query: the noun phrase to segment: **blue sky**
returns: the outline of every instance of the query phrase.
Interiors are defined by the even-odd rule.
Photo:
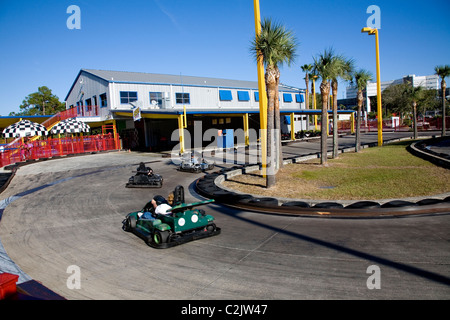
[[[18,112],[23,99],[42,85],[46,85],[63,101],[74,79],[81,68],[213,77],[241,80],[257,80],[256,66],[249,48],[255,33],[253,0],[130,0],[126,1],[104,0],[60,0],[40,1],[0,0],[0,73],[0,115],[5,116],[13,111]],[[377,5],[381,10],[380,49],[381,81],[385,81],[399,78],[407,74],[426,75],[433,74],[435,65],[450,64],[450,0],[413,1],[373,0],[350,1],[260,0],[261,18],[270,17],[294,32],[298,42],[296,61],[290,66],[284,65],[281,69],[281,83],[304,88],[304,75],[300,67],[304,64],[313,62],[313,56],[332,46],[335,51],[355,60],[357,67],[367,69],[375,75],[375,37],[360,33],[370,15],[366,11],[370,5]],[[68,29],[66,23],[71,14],[66,12],[69,5],[78,5],[81,11],[81,29]],[[344,98],[346,83],[340,83],[338,98]]]

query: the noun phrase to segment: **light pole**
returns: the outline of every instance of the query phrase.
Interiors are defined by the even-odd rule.
[[[380,70],[379,47],[378,29],[374,28],[365,27],[360,31],[363,33],[367,32],[370,35],[375,35],[376,58],[376,62],[377,84],[377,115],[378,135],[378,146],[382,146],[383,142],[382,133],[382,115],[381,87]]]
[[[264,65],[263,58],[259,55],[257,63],[258,84],[259,96],[260,122],[261,148],[262,172],[262,176],[265,177],[267,168],[266,169],[267,163],[267,99],[265,83],[264,69]],[[260,9],[259,0],[254,0],[255,31],[257,37],[261,32]]]

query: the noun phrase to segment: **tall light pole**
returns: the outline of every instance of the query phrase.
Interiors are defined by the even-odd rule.
[[[263,58],[258,54],[257,66],[258,82],[259,98],[260,120],[260,132],[261,150],[262,170],[262,174],[265,178],[266,174],[267,158],[267,97],[265,84],[264,69]],[[257,37],[261,32],[261,28],[260,11],[259,0],[254,0],[255,31]]]
[[[377,84],[377,114],[378,136],[378,146],[382,146],[383,142],[382,133],[382,115],[381,86],[380,69],[379,48],[379,44],[378,29],[374,28],[365,27],[360,31],[363,33],[367,32],[370,35],[375,35],[376,58],[376,62]]]

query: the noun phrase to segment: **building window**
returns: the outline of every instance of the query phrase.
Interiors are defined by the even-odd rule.
[[[248,91],[237,91],[238,95],[238,100],[241,101],[248,101],[250,100],[249,93]]]
[[[151,106],[158,106],[160,109],[162,106],[162,93],[160,92],[151,92],[149,93],[150,101]]]
[[[125,91],[120,91],[120,98],[121,104],[127,104],[131,102],[137,101],[137,92]]]
[[[254,92],[254,94],[255,102],[259,102],[259,92]]]
[[[100,107],[107,107],[107,97],[106,93],[102,93],[104,94],[100,94]]]
[[[188,93],[176,93],[175,95],[177,105],[178,104],[190,104],[190,94]]]
[[[232,95],[231,90],[219,90],[219,97],[221,101],[231,101],[232,99]]]
[[[299,103],[303,103],[304,101],[303,95],[297,94],[295,95],[296,99],[296,102]]]
[[[292,95],[289,93],[283,93],[283,98],[284,102],[292,102]]]

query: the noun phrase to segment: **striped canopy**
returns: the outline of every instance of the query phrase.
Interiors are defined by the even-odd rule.
[[[27,120],[22,120],[9,126],[3,130],[3,134],[5,138],[13,138],[24,137],[39,136],[48,135],[48,131],[47,131],[46,127],[38,123]]]
[[[91,127],[82,121],[78,120],[74,118],[69,118],[60,122],[51,129],[51,133],[56,134],[68,133],[72,133],[89,132],[90,128]]]

